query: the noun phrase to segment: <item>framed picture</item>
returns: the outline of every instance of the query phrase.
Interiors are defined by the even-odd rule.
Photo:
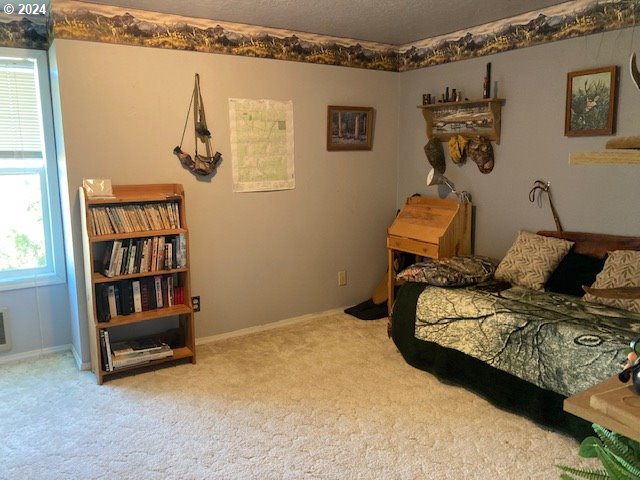
[[[604,67],[572,72],[569,72],[567,77],[565,131],[565,136],[587,136],[612,135],[615,131],[615,123],[617,88],[617,66]]]
[[[371,150],[374,124],[374,109],[370,107],[328,106],[327,125],[327,150]]]

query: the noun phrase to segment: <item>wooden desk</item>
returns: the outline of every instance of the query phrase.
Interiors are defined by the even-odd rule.
[[[588,421],[602,426],[619,434],[640,442],[640,395],[636,394],[630,382],[625,384],[620,382],[616,375],[584,391],[574,395],[564,400],[564,410]]]
[[[423,257],[439,258],[457,255],[467,255],[471,253],[471,225],[472,203],[461,203],[455,200],[418,196],[408,197],[405,204],[388,230],[387,242],[388,254],[387,286],[388,294],[388,311],[391,316],[394,298],[395,273],[394,264],[394,255],[396,251],[411,253]]]

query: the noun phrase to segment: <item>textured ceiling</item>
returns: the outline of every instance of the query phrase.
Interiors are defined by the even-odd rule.
[[[395,45],[402,45],[488,23],[565,2],[557,0],[391,0],[387,1],[365,0],[159,0],[93,0],[94,3],[228,22],[240,23],[376,42]]]

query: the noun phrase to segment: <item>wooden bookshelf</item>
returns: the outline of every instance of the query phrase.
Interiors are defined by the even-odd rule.
[[[113,197],[91,198],[81,186],[79,193],[80,198],[86,293],[91,355],[91,366],[98,384],[102,384],[109,376],[182,360],[196,361],[194,322],[190,291],[189,258],[189,242],[184,191],[180,184],[154,184],[150,185],[113,185]],[[147,361],[110,370],[106,357],[103,332],[120,341],[140,336],[129,331],[135,324],[137,333],[143,327],[146,336],[168,339],[173,354],[169,357]],[[162,329],[171,324],[170,334]]]

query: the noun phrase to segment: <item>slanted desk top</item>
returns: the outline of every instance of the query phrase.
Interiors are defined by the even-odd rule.
[[[387,242],[388,254],[388,276],[387,280],[388,294],[388,309],[391,314],[393,303],[395,277],[394,264],[394,251],[411,253],[424,257],[439,258],[457,255],[466,255],[471,253],[471,215],[472,207],[471,203],[461,203],[455,200],[451,200],[420,196],[408,197],[405,204],[388,230]]]

